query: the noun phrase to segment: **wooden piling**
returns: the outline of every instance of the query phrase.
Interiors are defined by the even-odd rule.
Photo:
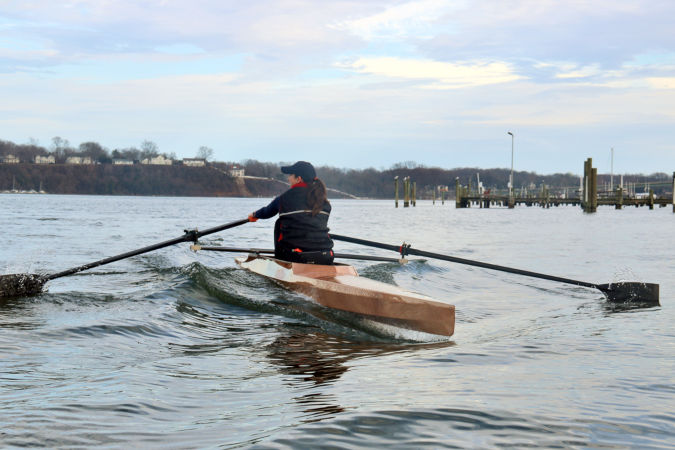
[[[617,193],[617,199],[615,205],[615,209],[620,210],[622,209],[623,205],[623,188],[622,186],[618,186],[616,191]]]
[[[412,184],[412,206],[415,207],[416,205],[416,182],[415,180]]]
[[[672,203],[673,213],[675,213],[675,172],[673,172],[673,182],[672,187],[673,185],[673,190]]]
[[[459,177],[456,177],[455,184],[455,192],[456,208],[460,208],[461,202],[461,188],[459,180]],[[674,213],[675,211],[675,202],[674,204]]]
[[[584,171],[582,185],[582,192],[581,205],[584,212],[588,212],[589,184],[590,179],[589,172],[590,172],[589,167],[590,158],[586,158],[588,159],[584,161]]]
[[[592,168],[591,173],[592,180],[591,185],[590,196],[591,204],[591,208],[589,212],[596,212],[598,204],[597,187],[597,168]]]
[[[404,208],[406,208],[410,206],[410,191],[409,186],[410,180],[409,182],[409,177],[404,177]]]
[[[583,188],[582,207],[584,211],[589,213],[596,212],[598,203],[597,192],[597,169],[592,167],[592,158],[588,158],[584,164],[584,175]]]
[[[649,191],[649,197],[648,201],[649,209],[652,210],[654,209],[654,193],[653,189],[650,188]]]
[[[396,175],[394,179],[395,181],[395,207],[398,208],[399,200],[399,177],[397,176]]]

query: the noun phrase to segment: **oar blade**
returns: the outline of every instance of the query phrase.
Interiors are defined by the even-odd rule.
[[[619,303],[635,303],[652,305],[656,306],[660,305],[659,298],[659,285],[654,283],[630,282],[616,282],[597,286],[606,296],[610,302]]]
[[[0,298],[25,296],[30,295],[35,295],[41,292],[45,283],[47,280],[41,276],[36,274],[8,274],[6,275],[0,275]]]

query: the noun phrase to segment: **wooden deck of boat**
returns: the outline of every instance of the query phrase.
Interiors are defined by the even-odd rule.
[[[250,255],[246,258],[237,259],[237,263],[251,271],[271,278],[292,290],[304,294],[323,306],[364,315],[375,320],[401,327],[433,334],[450,336],[454,333],[455,309],[453,305],[443,303],[426,296],[404,290],[396,286],[361,277],[353,267],[346,264],[322,265],[291,263],[262,256]]]

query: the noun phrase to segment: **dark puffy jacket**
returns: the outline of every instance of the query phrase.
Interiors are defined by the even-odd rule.
[[[275,249],[285,249],[290,250],[298,248],[304,251],[332,250],[333,243],[328,234],[329,229],[327,224],[331,209],[330,203],[325,202],[320,212],[312,217],[310,206],[307,201],[308,188],[304,186],[296,186],[283,193],[279,198],[279,217],[276,222],[274,231],[275,241]]]

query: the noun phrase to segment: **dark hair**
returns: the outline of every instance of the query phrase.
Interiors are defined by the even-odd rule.
[[[322,209],[324,204],[328,202],[327,197],[325,184],[318,178],[314,178],[314,179],[310,181],[305,181],[309,186],[309,190],[307,196],[307,200],[309,205],[312,209],[312,216],[316,216]]]

